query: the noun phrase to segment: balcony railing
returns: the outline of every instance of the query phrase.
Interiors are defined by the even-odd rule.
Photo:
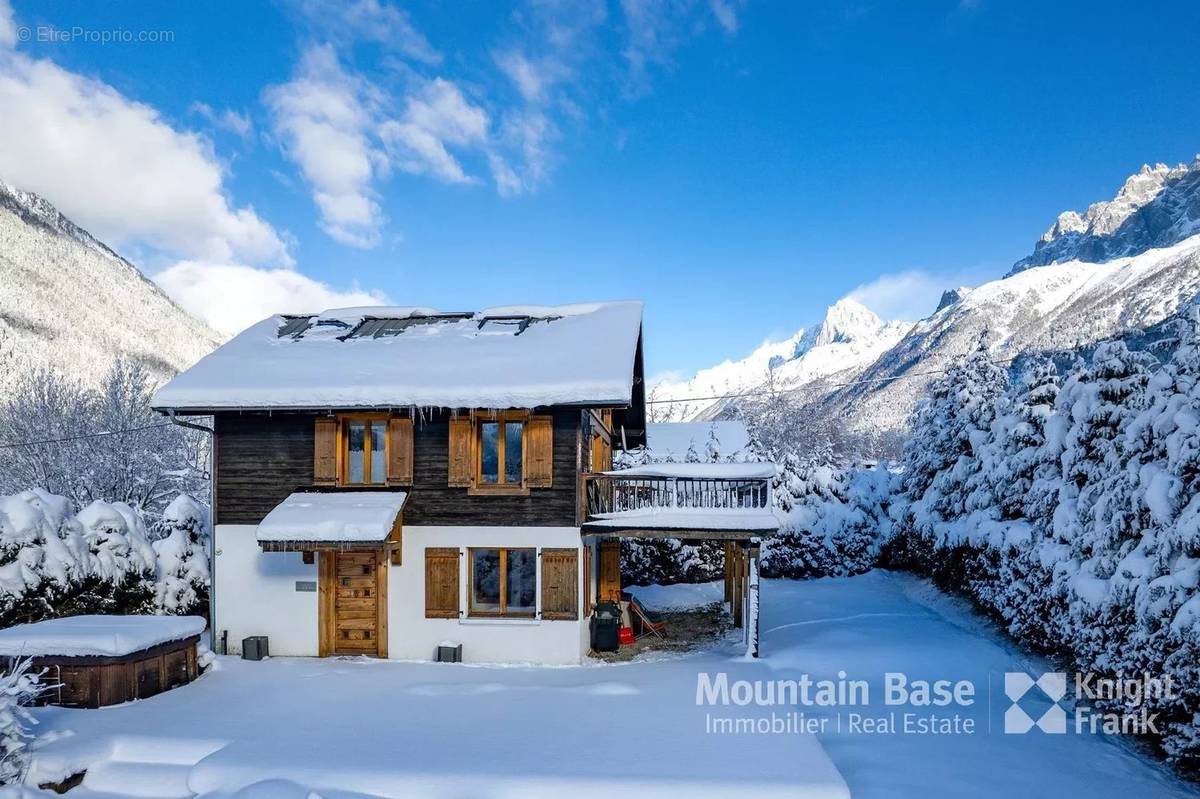
[[[729,509],[764,510],[770,507],[770,480],[759,478],[739,478],[625,477],[603,474],[589,474],[584,476],[584,491],[587,519],[603,514],[673,508],[704,509]]]

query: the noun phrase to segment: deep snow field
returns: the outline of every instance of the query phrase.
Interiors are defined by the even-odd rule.
[[[1117,741],[1085,734],[1002,733],[1004,671],[1042,672],[1045,666],[1021,654],[964,606],[910,576],[874,572],[860,577],[799,582],[766,580],[762,587],[762,659],[747,661],[735,643],[686,656],[653,656],[626,664],[556,668],[277,658],[257,663],[224,658],[196,682],[147,700],[100,710],[40,709],[39,731],[51,740],[37,752],[31,781],[47,781],[88,767],[84,784],[66,796],[239,797],[243,799],[346,799],[357,796],[515,799],[533,797],[854,797],[862,799],[1059,796],[1116,797],[1198,797],[1200,793]],[[839,670],[870,685],[869,707],[697,707],[697,675],[727,673],[728,680],[835,679]],[[944,718],[956,713],[976,724],[971,735],[850,731],[850,712],[868,717],[928,715],[928,708],[883,706],[883,673],[904,672],[908,679],[971,680],[979,690],[972,706],[935,709]],[[822,734],[706,733],[706,716],[764,718],[796,711],[827,727]],[[720,585],[634,588],[648,604],[677,607],[710,602]]]

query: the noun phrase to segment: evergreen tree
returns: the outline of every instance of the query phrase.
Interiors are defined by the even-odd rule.
[[[166,509],[152,531],[156,538],[152,544],[156,557],[156,580],[155,605],[159,613],[207,615],[208,605],[208,588],[210,581],[206,543],[209,539],[207,515],[203,507],[189,496],[180,494]]]

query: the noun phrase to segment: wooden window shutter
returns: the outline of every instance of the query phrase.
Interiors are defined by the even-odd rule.
[[[425,551],[425,618],[457,618],[460,614],[460,590],[459,586],[460,560],[460,553],[457,548],[427,547]]]
[[[336,485],[338,476],[337,461],[337,453],[339,422],[336,418],[328,417],[319,417],[315,419],[314,438],[314,476],[313,481],[315,485]]]
[[[542,618],[549,620],[578,620],[578,551],[572,548],[542,548],[541,553],[541,572]]]
[[[474,426],[473,421],[468,417],[449,419],[448,485],[452,487],[471,487],[474,472],[473,452]]]
[[[388,473],[387,482],[391,485],[413,485],[413,420],[408,418],[390,418],[388,422]]]
[[[525,482],[528,487],[543,488],[552,487],[553,471],[553,418],[549,416],[531,416],[527,424],[526,432],[525,473]]]

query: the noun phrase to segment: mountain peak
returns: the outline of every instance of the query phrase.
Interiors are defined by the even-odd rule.
[[[970,287],[961,286],[957,288],[944,290],[934,313],[959,302],[972,291]]]
[[[853,341],[862,337],[876,334],[885,324],[882,319],[864,305],[850,297],[846,297],[829,306],[821,323],[807,332],[797,346],[797,355],[816,346]]]
[[[1033,254],[1015,263],[1009,276],[1033,267],[1075,260],[1097,263],[1139,254],[1150,249],[1169,246],[1200,231],[1200,154],[1190,163],[1171,167],[1164,163],[1146,164],[1125,180],[1113,199],[1091,204],[1084,213],[1072,210],[1063,212],[1037,242]]]

